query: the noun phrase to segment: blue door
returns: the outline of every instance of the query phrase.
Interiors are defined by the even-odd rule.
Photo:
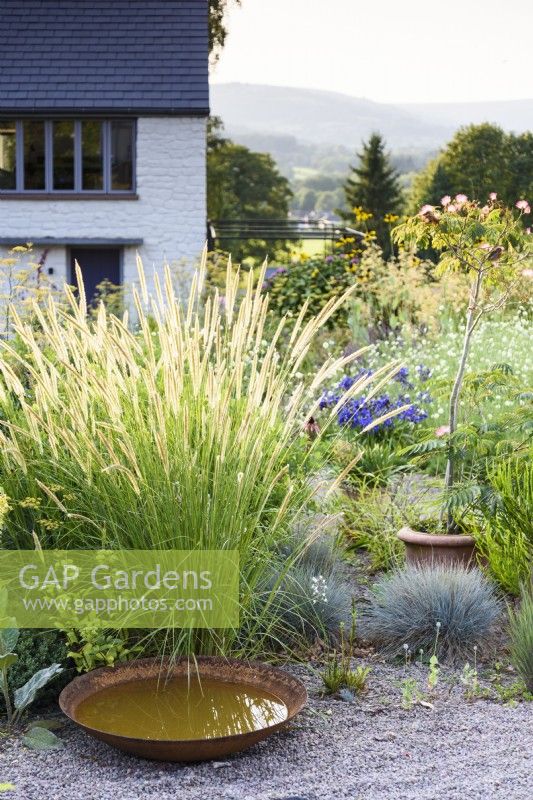
[[[117,286],[121,284],[121,248],[84,247],[82,248],[71,248],[70,253],[70,281],[71,285],[77,286],[75,267],[75,261],[79,264],[82,274],[88,305],[94,300],[97,293],[97,288],[103,281],[108,281]]]

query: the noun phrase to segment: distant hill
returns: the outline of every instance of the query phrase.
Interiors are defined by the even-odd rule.
[[[373,131],[381,131],[391,148],[431,149],[439,146],[453,134],[454,126],[445,123],[426,121],[409,109],[326,91],[248,84],[231,83],[227,84],[213,84],[211,88],[211,103],[212,113],[222,118],[229,134],[262,134],[290,136],[307,143],[340,145],[353,151]]]
[[[533,130],[533,100],[523,99],[525,100],[465,103],[408,104],[397,107],[416,115],[428,122],[438,125],[452,126],[454,129],[463,125],[486,122],[496,123],[507,130],[517,132],[528,130]]]
[[[317,90],[237,83],[211,85],[211,99],[212,113],[222,117],[229,133],[249,136],[253,135],[293,137],[303,143],[340,146],[353,152],[364,138],[374,131],[382,132],[392,150],[429,150],[441,147],[461,125],[486,121],[497,123],[507,130],[521,131],[533,128],[533,100],[468,103],[407,104],[399,105],[379,103],[338,93]]]

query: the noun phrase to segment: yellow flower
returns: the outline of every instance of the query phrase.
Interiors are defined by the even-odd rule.
[[[27,497],[19,501],[19,506],[23,508],[29,508],[38,509],[41,504],[41,499],[34,497]]]
[[[9,500],[8,496],[4,493],[0,491],[0,524],[9,511],[10,507],[9,504]]]
[[[358,206],[353,208],[353,212],[355,216],[357,221],[364,222],[372,218],[372,213],[365,211],[362,207]]]
[[[58,528],[59,528],[59,522],[55,520],[49,519],[42,519],[40,522],[41,526],[47,530],[54,530]]]

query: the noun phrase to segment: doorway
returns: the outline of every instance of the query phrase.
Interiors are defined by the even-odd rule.
[[[70,248],[70,284],[77,287],[75,262],[79,263],[82,274],[88,306],[93,302],[97,293],[97,287],[105,280],[117,286],[122,283],[121,267],[122,253],[121,248],[94,247]]]

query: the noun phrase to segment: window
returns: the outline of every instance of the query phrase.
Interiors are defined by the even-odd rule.
[[[82,122],[82,139],[81,143],[82,155],[82,190],[91,191],[102,191],[104,183],[103,178],[103,141],[102,122],[95,120],[86,120]]]
[[[53,190],[74,190],[75,186],[75,129],[74,122],[70,120],[53,121]]]
[[[132,182],[133,178],[132,171],[133,122],[128,120],[114,122],[111,127],[111,186],[113,190],[131,191],[133,186]]]
[[[48,120],[26,119],[17,121],[0,119],[0,194],[38,193],[111,194],[132,194],[135,190],[135,121],[131,119],[106,120],[96,119],[75,120],[71,119]]]
[[[0,120],[0,191],[5,190],[16,190],[16,125],[15,121]]]
[[[45,129],[44,122],[40,121],[24,122],[23,131],[24,173],[24,188],[30,190],[45,190]]]

